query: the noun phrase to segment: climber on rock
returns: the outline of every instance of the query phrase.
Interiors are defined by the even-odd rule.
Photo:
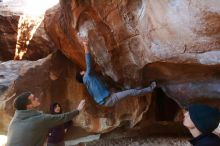
[[[85,85],[90,95],[92,96],[96,103],[106,106],[112,106],[116,104],[119,101],[127,97],[132,96],[144,95],[144,94],[152,92],[156,86],[156,82],[152,82],[148,87],[140,89],[131,89],[115,93],[111,93],[109,90],[100,79],[93,71],[91,60],[91,55],[88,46],[89,45],[85,42],[83,42],[84,49],[85,51],[86,67],[86,71],[81,71],[76,73],[76,80],[80,83],[86,84]]]

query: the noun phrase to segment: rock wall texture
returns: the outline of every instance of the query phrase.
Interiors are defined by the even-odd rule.
[[[11,61],[5,62],[0,64],[0,72],[1,76],[0,81],[0,90],[1,88],[0,97],[1,101],[0,106],[1,111],[5,111],[3,115],[13,115],[14,111],[12,104],[14,99],[16,95],[24,91],[29,91],[33,92],[36,96],[40,98],[41,103],[40,109],[46,112],[49,110],[49,105],[53,102],[57,101],[62,104],[66,112],[76,107],[82,99],[86,99],[86,105],[85,109],[75,121],[75,125],[77,125],[85,129],[89,132],[106,132],[111,130],[119,126],[123,121],[128,121],[132,127],[141,120],[143,115],[148,109],[151,103],[151,98],[150,94],[145,96],[133,98],[128,99],[123,102],[119,103],[114,107],[110,108],[99,106],[93,101],[86,91],[84,86],[77,83],[74,77],[77,69],[76,65],[73,64],[69,61],[62,55],[58,53],[58,54],[51,55],[44,59],[36,61]],[[6,120],[2,121],[4,125]]]
[[[0,3],[0,60],[5,61],[9,60],[13,60],[15,54],[16,42],[17,40],[18,24],[20,16],[23,15],[23,14],[19,8],[23,4],[19,1],[10,1],[7,3]],[[32,40],[30,41],[30,45],[28,46],[28,50],[26,54],[24,55],[24,59],[31,60],[36,60],[45,57],[56,49],[55,45],[54,44],[50,39],[46,33],[44,27],[44,23],[42,23],[34,35]]]
[[[208,1],[204,0],[160,0],[156,1],[152,0],[115,0],[107,2],[103,0],[98,1],[86,0],[85,1],[71,0],[68,1],[60,0],[61,9],[54,18],[50,17],[45,20],[47,31],[50,36],[68,58],[82,66],[84,65],[83,58],[83,50],[81,46],[82,41],[87,41],[91,48],[94,59],[104,74],[110,77],[116,82],[120,83],[125,86],[134,86],[141,83],[143,79],[141,75],[141,69],[147,64],[154,62],[188,63],[205,64],[207,65],[220,63],[219,41],[220,25],[220,14],[219,10],[220,2],[217,0]]]
[[[155,113],[165,113],[174,109],[174,115],[158,119],[163,120],[174,120],[179,108],[192,103],[205,103],[219,108],[220,102],[220,0],[193,0],[113,0],[109,1],[103,0],[61,0],[59,5],[47,11],[42,27],[35,35],[39,34],[39,38],[32,42],[33,47],[42,48],[40,52],[33,50],[33,54],[30,54],[30,58],[36,56],[35,53],[47,55],[50,51],[44,54],[46,48],[53,48],[53,42],[59,51],[50,55],[43,59],[36,61],[21,61],[23,62],[11,61],[0,63],[0,105],[1,109],[11,115],[13,114],[12,102],[16,94],[26,90],[30,90],[39,97],[42,102],[40,109],[47,112],[50,103],[54,101],[59,101],[65,108],[65,110],[69,110],[76,106],[82,98],[86,98],[86,107],[82,114],[75,120],[76,125],[80,126],[90,132],[101,133],[110,131],[126,122],[133,126],[138,123],[146,112],[152,107],[158,111],[151,110],[152,113],[147,113],[147,119],[151,119],[155,120]],[[116,91],[124,90],[130,88],[138,88],[146,86],[154,80],[158,83],[158,89],[152,94],[148,94],[142,97],[129,98],[110,108],[97,105],[88,94],[84,86],[76,82],[74,78],[76,72],[85,68],[84,50],[82,46],[83,41],[88,42],[92,54],[95,70],[102,78],[108,87]],[[15,38],[17,17],[9,19],[1,16],[0,19],[5,23],[0,23],[0,31],[7,34],[0,36],[0,43],[7,47],[0,47],[1,50],[10,56]],[[159,97],[163,96],[171,98],[178,105],[176,105]],[[45,43],[44,39],[45,31],[50,38]],[[11,27],[6,27],[9,23]],[[153,102],[156,98],[157,102]]]
[[[212,98],[219,100],[220,95],[218,89],[220,86],[219,77],[220,51],[220,43],[219,39],[220,35],[220,1],[214,0],[208,2],[204,0],[195,1],[185,0],[160,0],[156,1],[150,0],[129,0],[101,1],[84,0],[86,1],[70,0],[68,1],[60,0],[60,10],[52,17],[46,17],[45,22],[46,29],[49,35],[63,53],[63,54],[82,68],[85,68],[84,57],[82,42],[85,41],[89,44],[96,66],[96,70],[109,78],[121,89],[147,85],[151,80],[156,80],[165,93],[175,100],[181,106],[193,102],[200,99],[208,99]]]

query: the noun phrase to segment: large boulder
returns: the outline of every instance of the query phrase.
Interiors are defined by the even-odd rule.
[[[68,0],[70,1],[60,0],[61,10],[53,17],[47,17],[45,21],[47,32],[63,53],[71,60],[77,63],[79,66],[84,67],[82,41],[87,41],[91,49],[93,57],[103,73],[110,77],[116,82],[120,83],[121,85],[130,87],[142,84],[143,76],[141,76],[141,70],[147,64],[154,62],[188,63],[205,64],[220,64],[220,53],[219,49],[220,43],[219,39],[220,27],[220,14],[219,10],[220,2],[216,0],[209,2],[205,0],[197,0],[193,1],[187,0],[174,0],[168,1],[160,0],[156,1],[152,0],[116,0],[107,2],[103,0],[95,1],[90,0],[84,1]]]
[[[151,104],[151,111],[146,116],[154,115],[158,113],[168,114],[168,118],[158,118],[162,120],[174,120],[179,108],[192,103],[204,103],[219,107],[220,103],[220,96],[219,92],[220,82],[220,59],[219,46],[220,22],[219,0],[212,0],[211,3],[204,0],[160,0],[156,1],[152,0],[114,0],[110,1],[100,0],[97,1],[89,0],[80,1],[76,0],[60,0],[60,4],[46,12],[44,21],[42,26],[50,38],[49,43],[54,43],[65,56],[56,53],[38,61],[21,61],[23,62],[12,61],[1,63],[0,68],[0,106],[3,112],[12,115],[14,111],[12,107],[12,102],[16,95],[23,91],[28,90],[39,96],[42,103],[40,110],[47,111],[51,102],[58,101],[65,107],[65,111],[70,110],[78,104],[81,99],[86,98],[86,105],[85,109],[75,121],[77,125],[90,132],[94,132],[101,133],[110,131],[123,123],[128,121],[131,127],[141,120],[144,113],[147,112]],[[157,81],[158,88],[154,97],[156,96],[156,102],[152,102],[151,94],[140,97],[129,98],[118,103],[113,107],[109,108],[95,104],[83,85],[76,82],[74,78],[76,72],[85,68],[84,51],[82,45],[82,41],[88,42],[93,59],[95,70],[105,83],[116,92],[131,88],[139,88],[147,86],[153,80]],[[162,96],[171,98],[177,105],[167,99],[161,98]],[[39,40],[36,38],[36,43],[42,42],[40,34]],[[14,34],[16,29],[10,29]],[[3,19],[8,23],[8,19]],[[41,34],[46,34],[43,30]],[[0,43],[5,42],[0,39]],[[36,44],[32,41],[30,44]],[[45,54],[41,52],[38,54]],[[33,56],[36,51],[31,56]]]
[[[81,99],[86,99],[86,105],[85,109],[78,117],[75,121],[75,124],[89,132],[95,132],[100,133],[109,131],[119,126],[125,121],[129,122],[131,127],[136,124],[141,120],[143,115],[148,109],[151,103],[151,94],[142,97],[130,98],[119,103],[116,106],[109,108],[102,106],[97,105],[93,100],[88,94],[84,86],[79,84],[74,77],[77,69],[79,68],[64,57],[64,56],[58,53],[58,54],[51,55],[46,58],[36,61],[10,61],[1,63],[0,66],[1,70],[0,71],[0,110],[3,114],[1,115],[13,115],[14,111],[13,106],[13,101],[16,96],[20,93],[24,91],[30,91],[34,94],[40,98],[41,103],[40,110],[43,110],[44,112],[48,112],[50,104],[55,101],[59,102],[63,106],[65,111],[73,110],[79,103]],[[10,122],[5,122],[6,119],[0,124],[4,125]]]
[[[156,1],[152,0],[116,0],[107,2],[103,0],[95,1],[90,0],[84,1],[68,0],[60,0],[60,10],[52,17],[45,17],[45,25],[48,34],[63,53],[68,58],[74,62],[81,68],[85,68],[84,53],[82,43],[84,41],[88,42],[96,67],[96,71],[100,72],[114,82],[114,86],[122,89],[140,86],[145,86],[153,80],[157,80],[158,86],[162,88],[164,92],[181,106],[194,102],[199,102],[204,99],[205,101],[210,99],[219,101],[220,97],[219,91],[220,81],[219,69],[220,59],[220,43],[219,39],[220,29],[220,0],[215,0],[208,2],[205,0],[197,0],[193,1],[187,0],[174,0],[168,1],[160,0]]]

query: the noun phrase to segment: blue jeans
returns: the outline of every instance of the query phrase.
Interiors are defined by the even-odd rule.
[[[118,102],[119,101],[127,97],[134,96],[139,96],[143,95],[147,93],[149,93],[153,91],[153,90],[150,86],[142,89],[131,89],[115,93],[113,93],[108,97],[107,98],[105,103],[103,104],[106,106],[112,106]]]

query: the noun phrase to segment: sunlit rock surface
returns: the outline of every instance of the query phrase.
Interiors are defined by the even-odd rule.
[[[208,2],[205,0],[196,1],[184,0],[175,0],[167,1],[161,0],[155,1],[151,0],[141,1],[143,0],[105,1],[84,1],[68,0],[70,1],[60,0],[61,9],[52,17],[46,17],[45,21],[45,25],[47,32],[63,53],[71,60],[82,68],[85,68],[84,55],[84,51],[82,47],[82,41],[88,41],[92,55],[96,64],[96,70],[109,77],[116,84],[122,88],[130,88],[140,86],[146,86],[151,80],[156,80],[158,84],[168,96],[172,98],[181,106],[194,102],[211,99],[219,101],[220,97],[219,91],[220,83],[219,67],[220,61],[220,8],[220,1],[214,0]]]
[[[53,17],[47,17],[46,22],[47,32],[60,49],[67,57],[81,66],[84,66],[83,57],[83,49],[81,46],[83,40],[87,41],[92,50],[92,54],[96,62],[101,69],[103,73],[110,77],[115,81],[124,86],[133,86],[140,85],[146,77],[141,76],[142,70],[145,65],[154,62],[190,63],[203,64],[220,64],[219,40],[220,36],[220,0],[214,0],[210,1],[202,0],[170,0],[160,0],[156,1],[152,0],[115,0],[107,2],[103,0],[95,1],[89,0],[85,1],[69,0],[70,1],[60,0],[61,10]]]
[[[86,91],[84,86],[77,83],[74,77],[77,67],[74,65],[63,56],[59,54],[56,54],[48,57],[37,61],[9,61],[0,64],[1,71],[0,69],[0,85],[1,89],[0,96],[0,103],[1,111],[7,111],[3,113],[12,115],[14,111],[12,104],[15,96],[23,91],[30,91],[40,98],[41,103],[40,109],[46,112],[49,110],[49,105],[53,102],[57,101],[62,104],[66,112],[67,111],[74,109],[82,99],[86,99],[86,105],[85,109],[75,121],[75,125],[77,125],[83,128],[89,132],[106,132],[111,130],[119,126],[121,122],[126,121],[130,123],[130,126],[133,126],[137,123],[142,119],[142,115],[147,111],[151,103],[151,98],[150,94],[142,97],[131,98],[122,102],[118,103],[115,107],[109,108],[98,106],[91,98]]]
[[[102,0],[60,0],[60,5],[47,11],[44,21],[42,25],[51,39],[50,44],[54,43],[65,56],[57,54],[34,62],[27,61],[21,62],[5,62],[1,63],[0,86],[1,109],[10,114],[13,114],[12,103],[14,96],[22,91],[29,90],[39,96],[42,103],[40,109],[47,111],[52,101],[59,101],[65,108],[65,110],[70,110],[78,104],[81,99],[86,98],[86,106],[85,110],[75,121],[77,126],[81,127],[89,132],[96,132],[100,133],[107,132],[122,125],[128,121],[129,125],[133,126],[141,120],[144,113],[148,120],[146,124],[156,120],[167,121],[181,120],[180,110],[179,108],[192,103],[205,103],[219,108],[220,102],[220,40],[220,0],[214,0],[209,1],[203,0],[131,0],[114,0],[110,1]],[[136,97],[127,99],[120,102],[112,108],[108,108],[97,105],[88,94],[84,86],[76,82],[74,78],[76,72],[85,68],[84,51],[82,47],[82,41],[87,41],[91,49],[95,69],[109,87],[116,92],[130,88],[138,88],[146,86],[153,80],[157,81],[158,86],[153,95],[149,94],[143,97]],[[10,29],[14,34],[16,29]],[[41,37],[36,42],[41,42]],[[172,102],[167,100],[167,98],[172,99]],[[5,43],[1,39],[0,43]],[[4,20],[8,23],[8,19]],[[17,21],[17,18],[12,20]]]
[[[14,57],[16,45],[17,38],[18,24],[20,16],[23,15],[23,11],[22,13],[24,3],[20,0],[15,1],[11,0],[3,2],[0,2],[0,60],[4,60],[4,61],[8,60],[12,60]],[[45,32],[44,25],[44,23],[42,23],[34,35],[32,40],[30,41],[30,45],[28,46],[28,50],[24,57],[24,59],[32,60],[36,60],[45,57],[49,54],[54,50],[56,50],[54,43],[53,43]]]

